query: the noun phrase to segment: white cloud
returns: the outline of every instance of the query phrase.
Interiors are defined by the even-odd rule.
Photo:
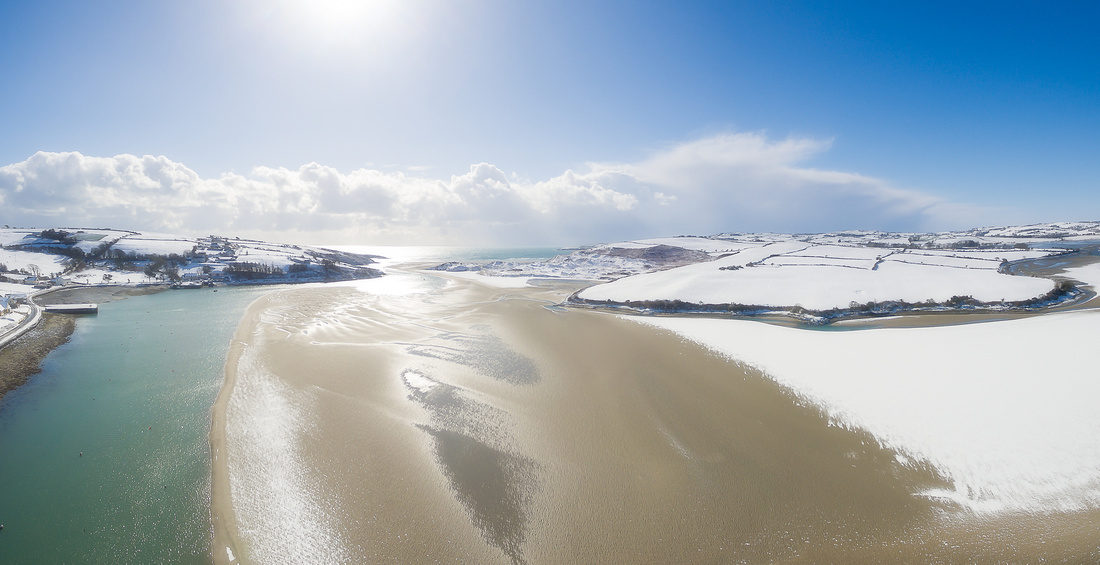
[[[804,138],[789,138],[775,143],[758,133],[739,133],[713,136],[660,151],[638,163],[615,164],[599,163],[590,165],[593,172],[616,172],[652,189],[653,208],[660,216],[651,219],[652,224],[668,232],[683,232],[682,226],[696,226],[693,232],[736,231],[823,231],[858,227],[905,230],[940,229],[948,223],[948,215],[957,205],[928,194],[891,187],[887,181],[854,173],[799,167],[799,163],[828,150],[833,142]]]
[[[488,163],[473,164],[468,171],[443,180],[392,171],[360,169],[345,173],[313,162],[296,169],[257,167],[248,175],[228,174],[205,180],[184,165],[162,157],[123,155],[106,158],[70,153],[39,152],[22,162],[0,167],[0,217],[5,224],[25,226],[106,226],[184,233],[214,232],[307,242],[525,244],[581,243],[686,233],[705,234],[726,231],[814,231],[843,228],[938,229],[978,211],[919,192],[892,187],[885,181],[852,173],[798,167],[799,163],[828,149],[832,142],[794,137],[774,143],[758,132],[714,136],[671,147],[636,163],[591,163],[581,172],[569,171],[541,182],[521,180]]]

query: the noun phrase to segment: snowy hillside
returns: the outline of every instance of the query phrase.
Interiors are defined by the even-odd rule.
[[[303,282],[378,277],[382,272],[366,267],[373,262],[372,257],[310,247],[215,236],[195,238],[168,234],[101,229],[6,229],[0,229],[0,278],[13,282],[35,284],[67,283],[86,284],[215,283]]]
[[[1054,290],[1055,282],[1049,279],[1013,276],[1000,273],[998,268],[1009,260],[1040,257],[1049,253],[1040,251],[1013,251],[1008,254],[995,251],[972,251],[962,254],[900,250],[787,241],[763,244],[715,260],[658,272],[636,275],[586,289],[577,298],[589,301],[610,301],[620,303],[650,301],[678,301],[708,305],[731,304],[776,307],[800,306],[807,309],[820,311],[873,302],[901,301],[914,304],[929,301],[943,304],[956,296],[968,296],[980,302],[1023,301],[1042,296]]]
[[[981,229],[936,234],[896,233],[857,230],[819,234],[748,234],[726,233],[708,237],[672,237],[599,245],[541,262],[447,263],[434,269],[493,277],[552,278],[609,281],[578,292],[571,301],[576,304],[625,305],[644,310],[671,311],[720,311],[746,314],[782,311],[820,320],[826,311],[839,316],[838,310],[880,313],[902,309],[951,309],[980,307],[993,310],[1043,306],[1075,297],[1080,290],[1047,278],[1009,275],[1020,262],[1069,253],[1072,246],[1088,241],[1100,241],[1100,221]]]
[[[680,238],[671,245],[662,240],[648,240],[644,242],[629,242],[591,247],[545,261],[530,262],[498,261],[487,263],[445,263],[431,269],[452,272],[475,272],[488,277],[513,277],[591,280],[611,279],[696,263],[712,259],[712,254],[699,249],[718,246],[726,247],[724,243],[700,238]]]

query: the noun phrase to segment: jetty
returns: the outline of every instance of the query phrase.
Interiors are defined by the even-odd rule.
[[[43,310],[50,313],[71,314],[98,314],[98,304],[89,304],[59,304],[42,306]]]

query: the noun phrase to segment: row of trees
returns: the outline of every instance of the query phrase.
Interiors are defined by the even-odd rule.
[[[75,244],[78,240],[73,234],[63,230],[47,229],[39,233],[39,238],[52,240],[69,245]]]
[[[235,262],[227,265],[223,272],[236,278],[250,280],[266,278],[274,276],[281,276],[285,273],[282,268],[274,265],[248,262]]]
[[[311,271],[310,265],[303,263],[296,263],[289,265],[285,271],[279,266],[261,263],[239,262],[228,263],[223,272],[227,275],[237,278],[249,280],[281,276],[285,274],[303,274]],[[320,263],[326,277],[336,274],[340,271],[335,262],[329,259],[325,259]]]

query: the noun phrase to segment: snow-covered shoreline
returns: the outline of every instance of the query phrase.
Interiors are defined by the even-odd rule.
[[[923,496],[946,500],[978,513],[1076,511],[1100,508],[1100,414],[1094,407],[1100,388],[1094,368],[1095,335],[1100,334],[1100,309],[1086,309],[1018,319],[959,325],[910,328],[878,328],[836,332],[775,325],[746,320],[630,316],[626,319],[676,333],[732,360],[751,366],[826,411],[836,425],[867,430],[886,446],[897,451],[902,464],[930,464],[952,482],[954,489],[926,491]],[[1100,285],[1100,264],[1073,269],[1067,274],[1095,287]]]
[[[1019,266],[1054,257],[1080,255],[1090,242],[1100,249],[1100,221],[975,230],[937,234],[897,234],[857,231],[809,235],[773,234],[723,234],[707,237],[677,237],[639,240],[587,247],[544,261],[496,261],[488,263],[445,263],[432,268],[502,287],[523,285],[529,279],[591,280],[594,284],[571,295],[568,305],[661,314],[718,314],[738,316],[784,316],[810,323],[827,323],[853,317],[892,315],[905,312],[958,312],[989,313],[1043,310],[1092,297],[1092,293],[1069,279],[1030,275]]]
[[[733,361],[751,366],[804,400],[823,409],[835,425],[867,431],[896,453],[899,464],[937,470],[953,487],[915,493],[980,515],[1093,511],[1100,508],[1100,411],[1095,410],[1100,381],[1094,373],[1095,336],[1100,334],[1100,309],[1088,307],[1100,285],[1100,222],[991,229],[932,235],[855,232],[802,237],[779,234],[727,234],[710,238],[672,238],[637,241],[585,249],[537,265],[494,265],[488,269],[464,268],[463,278],[489,279],[569,273],[573,277],[602,282],[576,292],[568,305],[673,315],[622,317],[679,335]],[[975,315],[974,323],[917,327],[846,327],[846,331],[824,331],[803,325],[767,324],[747,317],[775,313],[814,323],[864,315],[886,316],[905,312],[991,313],[1030,310],[1038,315],[994,320]],[[630,259],[612,249],[630,249],[637,257],[658,246],[702,250],[709,260],[672,266]],[[1053,309],[1075,301],[1084,307]]]
[[[1018,302],[992,302],[984,303],[973,301],[934,303],[910,303],[903,301],[876,302],[826,310],[810,310],[800,306],[784,307],[756,305],[687,303],[679,301],[630,301],[619,303],[612,301],[585,301],[572,298],[565,304],[572,307],[586,308],[638,315],[650,315],[690,317],[720,317],[745,319],[770,318],[783,318],[812,326],[871,319],[895,318],[901,315],[955,314],[984,315],[1019,313],[1037,313],[1056,307],[1064,307],[1085,302],[1096,294],[1078,287],[1071,287],[1064,290],[1056,289],[1049,294]]]
[[[742,315],[781,314],[809,321],[824,322],[856,315],[881,315],[909,311],[976,310],[988,312],[1038,308],[1058,304],[1081,295],[1073,284],[1061,284],[1049,278],[1007,275],[1012,261],[1027,261],[1065,251],[988,248],[943,249],[911,246],[896,248],[834,243],[822,237],[767,241],[723,255],[714,260],[621,278],[584,289],[570,298],[575,305],[627,307],[636,311],[667,313],[703,312]]]

